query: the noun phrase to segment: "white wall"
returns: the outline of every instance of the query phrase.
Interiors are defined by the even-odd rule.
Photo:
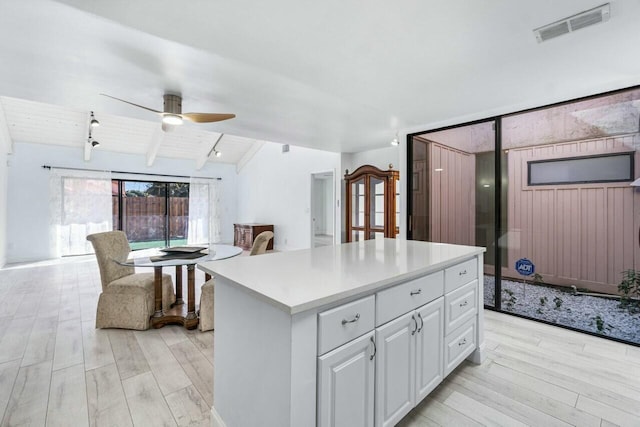
[[[44,165],[135,172],[222,178],[221,212],[222,222],[222,242],[233,242],[233,227],[237,210],[235,165],[217,164],[208,163],[200,171],[196,171],[194,161],[158,158],[152,167],[146,167],[146,157],[142,155],[133,155],[94,150],[91,162],[83,162],[83,148],[76,148],[16,142],[8,170],[7,221],[6,227],[0,229],[7,237],[7,263],[41,260],[49,258],[49,171],[40,167]],[[0,201],[3,193],[0,186]]]
[[[343,154],[343,166],[351,173],[360,166],[370,164],[382,170],[388,170],[391,163],[394,170],[399,170],[400,162],[400,151],[398,146],[390,146],[384,148],[354,153],[347,153]],[[344,179],[344,172],[341,178]],[[399,179],[403,179],[402,175]]]
[[[7,154],[7,149],[0,140],[0,269],[6,264],[7,228],[7,211],[8,171],[7,163],[10,157]]]
[[[242,169],[238,177],[238,222],[252,222],[274,224],[274,241],[275,249],[283,251],[310,247],[311,225],[310,221],[311,187],[311,174],[334,170],[337,176],[336,183],[340,183],[340,154],[292,146],[289,152],[282,154],[282,145],[275,143],[266,143]],[[340,193],[338,189],[336,193],[338,198]]]

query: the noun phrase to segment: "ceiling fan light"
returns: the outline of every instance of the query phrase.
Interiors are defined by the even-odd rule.
[[[222,153],[219,151],[215,151],[215,156],[217,157],[221,157]]]
[[[167,124],[172,125],[180,125],[184,122],[181,116],[176,114],[164,114],[163,117],[162,121]]]

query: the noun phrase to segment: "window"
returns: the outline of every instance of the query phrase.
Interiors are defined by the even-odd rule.
[[[549,185],[610,182],[633,181],[634,170],[633,152],[618,154],[610,154],[590,156],[532,161],[528,161],[528,185]]]
[[[187,233],[189,217],[189,183],[183,183],[113,180],[112,189],[113,205],[113,220],[114,228],[125,232],[133,250],[140,249],[181,245],[187,243]]]

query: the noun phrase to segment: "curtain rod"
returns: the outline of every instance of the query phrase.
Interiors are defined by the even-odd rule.
[[[79,171],[102,172],[107,172],[111,173],[124,174],[140,175],[153,176],[165,177],[176,178],[192,178],[207,179],[222,180],[222,177],[200,177],[196,176],[174,175],[151,173],[132,172],[109,170],[105,170],[82,168],[66,167],[62,167],[46,165],[42,165],[42,168],[51,170],[52,169],[74,170]]]

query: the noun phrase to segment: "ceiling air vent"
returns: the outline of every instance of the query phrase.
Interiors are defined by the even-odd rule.
[[[610,14],[610,5],[608,3],[597,7],[577,14],[533,30],[538,42],[542,42],[595,24],[608,21]]]

